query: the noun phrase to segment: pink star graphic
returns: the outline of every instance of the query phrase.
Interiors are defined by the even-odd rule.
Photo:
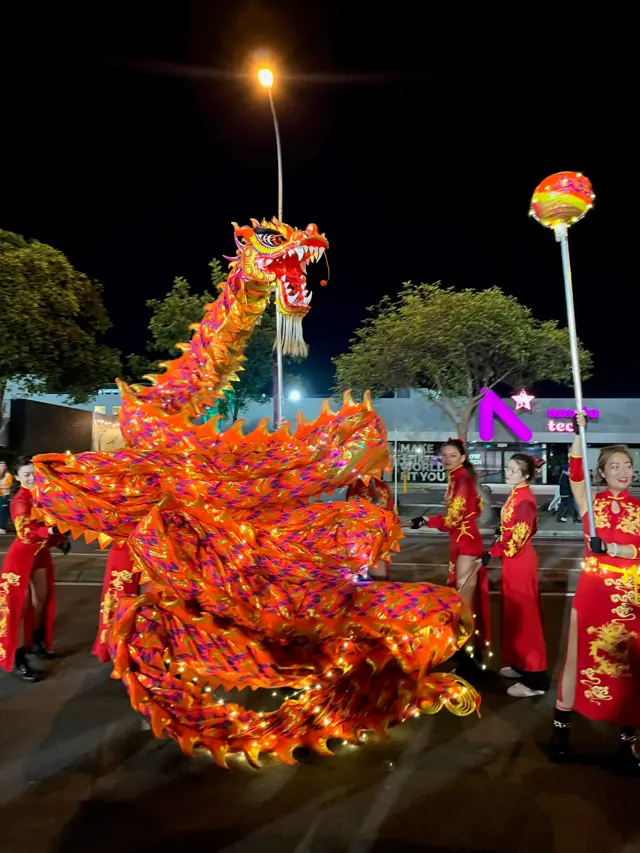
[[[522,408],[526,409],[531,411],[531,402],[535,399],[535,395],[529,395],[524,389],[518,394],[512,396],[512,400],[516,403],[516,411]]]

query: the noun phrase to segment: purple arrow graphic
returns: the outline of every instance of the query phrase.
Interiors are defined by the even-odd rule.
[[[498,417],[508,429],[512,431],[517,438],[526,443],[530,442],[533,436],[531,429],[522,421],[514,413],[492,390],[484,388],[482,392],[482,397],[479,403],[479,438],[485,442],[491,442],[494,437],[494,418]]]

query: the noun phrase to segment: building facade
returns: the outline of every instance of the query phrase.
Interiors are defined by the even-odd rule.
[[[470,457],[486,483],[504,483],[504,464],[513,452],[526,452],[544,459],[540,483],[556,483],[568,456],[568,449],[574,437],[573,428],[574,402],[568,398],[538,398],[524,389],[511,397],[490,399],[490,393],[484,400],[489,403],[474,414],[468,436]],[[455,429],[443,411],[418,390],[403,391],[398,397],[375,400],[375,405],[387,428],[391,453],[399,481],[416,484],[443,483],[447,480],[439,459],[439,448],[442,442],[455,435]],[[640,475],[640,399],[622,398],[585,399],[585,405],[590,415],[588,466],[594,469],[600,448],[609,444],[627,444],[634,458],[637,482]],[[89,403],[73,407],[92,411],[94,419],[94,449],[116,449],[119,445],[117,423],[120,396],[116,387],[104,389]],[[285,400],[284,416],[293,423],[301,410],[307,420],[314,420],[320,413],[324,398],[308,397],[297,401]],[[267,398],[263,404],[253,404],[243,415],[246,433],[264,419],[273,417],[272,401]],[[32,399],[57,405],[64,405],[64,399],[53,395],[43,395]],[[12,398],[10,388],[6,398]]]

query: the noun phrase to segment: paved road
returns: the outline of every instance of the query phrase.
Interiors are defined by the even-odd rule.
[[[48,680],[27,686],[7,676],[0,677],[0,853],[161,853],[193,848],[232,853],[382,853],[421,851],[456,853],[629,853],[640,850],[640,823],[637,816],[638,782],[615,775],[611,759],[616,733],[579,719],[573,739],[581,760],[565,767],[551,766],[544,753],[554,698],[552,692],[536,701],[509,700],[499,677],[490,672],[477,684],[483,695],[482,717],[459,719],[447,714],[411,721],[392,730],[390,740],[345,749],[333,758],[315,758],[291,768],[277,764],[255,772],[241,763],[228,773],[203,759],[187,760],[172,742],[153,740],[130,709],[120,683],[109,679],[110,666],[97,664],[89,653],[95,630],[102,556],[76,550],[76,557],[59,562],[58,649],[62,657],[52,665]],[[419,533],[408,537],[393,571],[406,579],[444,571],[447,550]],[[553,668],[557,668],[570,600],[561,590],[549,589],[545,598],[546,634]],[[540,543],[543,583],[546,571],[564,573],[566,583],[579,557],[576,543]],[[269,693],[253,696],[253,702],[274,702]],[[494,597],[496,624],[499,601]]]

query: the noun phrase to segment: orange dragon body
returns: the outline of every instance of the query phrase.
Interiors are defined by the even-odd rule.
[[[119,416],[127,447],[114,453],[50,454],[37,457],[35,500],[45,518],[62,530],[107,544],[127,541],[136,568],[147,582],[141,595],[122,597],[108,638],[115,676],[125,683],[133,706],[148,718],[156,736],[171,735],[187,753],[204,748],[223,766],[228,755],[241,753],[257,765],[260,753],[273,753],[290,762],[297,746],[327,752],[332,737],[356,743],[364,730],[384,733],[387,724],[446,707],[458,716],[474,712],[480,700],[474,690],[455,675],[431,671],[465,642],[472,630],[472,618],[455,590],[428,584],[357,583],[363,568],[389,559],[401,535],[396,514],[365,500],[324,502],[314,499],[352,483],[357,478],[380,477],[389,466],[386,432],[368,397],[356,404],[347,393],[338,413],[326,406],[317,420],[268,431],[266,421],[244,436],[241,420],[222,433],[215,417],[201,424],[201,415],[221,397],[242,368],[243,350],[274,289],[282,320],[284,353],[305,354],[300,325],[311,301],[306,285],[306,265],[319,259],[329,244],[314,224],[301,231],[275,220],[235,228],[237,254],[219,299],[208,307],[190,342],[176,345],[183,353],[146,387],[121,385],[122,401]],[[270,712],[255,712],[223,694],[246,688],[293,688],[295,693]]]

